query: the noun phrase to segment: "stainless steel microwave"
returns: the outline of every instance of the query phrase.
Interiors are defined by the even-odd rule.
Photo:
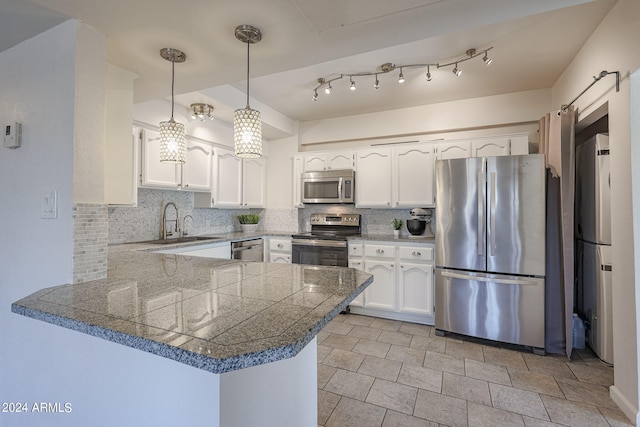
[[[304,172],[301,176],[302,203],[340,203],[342,204],[354,203],[355,173],[353,170],[329,170],[325,171]]]

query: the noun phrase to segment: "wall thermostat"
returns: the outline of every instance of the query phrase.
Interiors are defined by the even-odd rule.
[[[4,141],[3,143],[5,148],[15,149],[21,146],[21,142],[22,124],[17,122],[13,123],[13,124],[5,126],[5,130]]]

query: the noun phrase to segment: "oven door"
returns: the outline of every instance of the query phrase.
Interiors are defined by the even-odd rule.
[[[317,265],[326,266],[335,266],[348,267],[348,249],[346,240],[301,239],[292,239],[292,263],[297,264]]]

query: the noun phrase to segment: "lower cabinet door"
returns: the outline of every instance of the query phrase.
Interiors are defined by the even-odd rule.
[[[365,308],[373,308],[387,310],[396,310],[396,290],[395,267],[395,263],[386,261],[375,261],[365,260],[365,272],[373,274],[375,278],[373,283],[369,287],[365,289]]]
[[[399,311],[402,312],[421,315],[434,315],[434,306],[433,265],[401,263],[399,267],[398,281],[399,295]]]

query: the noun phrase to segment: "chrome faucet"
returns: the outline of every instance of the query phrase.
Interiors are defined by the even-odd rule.
[[[183,217],[182,224],[182,236],[188,236],[189,233],[187,231],[187,219],[190,218],[192,227],[193,227],[193,224],[194,220],[192,216],[193,215],[188,214]]]
[[[160,236],[162,239],[166,239],[169,237],[173,237],[177,238],[180,236],[179,221],[179,215],[177,206],[172,202],[168,202],[164,207],[161,218],[160,231]],[[174,207],[175,211],[175,220],[167,220],[166,217],[167,209],[170,205]],[[167,228],[167,222],[173,222],[175,223],[174,227]],[[173,230],[170,229],[173,228]]]

